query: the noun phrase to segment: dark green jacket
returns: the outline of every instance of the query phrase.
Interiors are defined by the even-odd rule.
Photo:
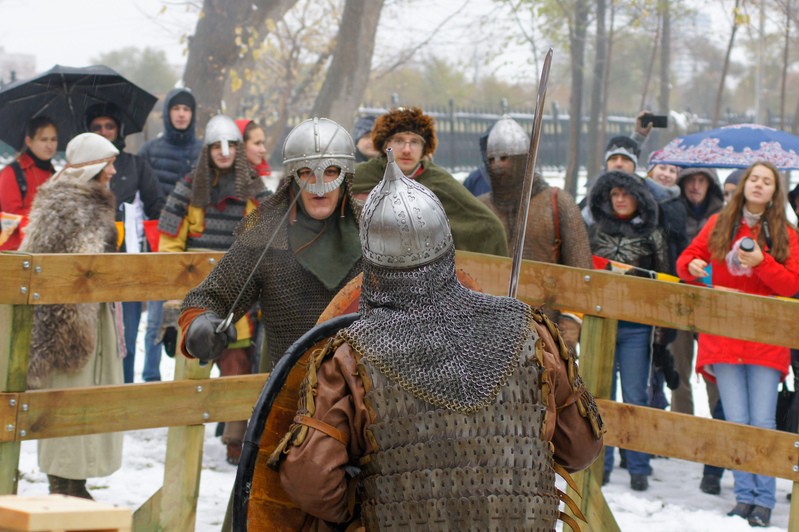
[[[415,180],[431,190],[441,201],[450,223],[456,249],[502,256],[508,256],[507,242],[505,232],[501,222],[490,210],[478,200],[461,184],[442,168],[429,161],[421,161],[424,168],[422,173],[416,176]],[[357,165],[351,192],[357,197],[370,191],[383,179],[387,159],[383,156]]]

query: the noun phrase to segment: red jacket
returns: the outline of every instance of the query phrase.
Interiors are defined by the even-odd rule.
[[[711,275],[712,285],[730,288],[752,294],[771,296],[792,296],[799,292],[799,238],[793,229],[788,229],[790,253],[784,265],[779,263],[769,254],[764,252],[764,261],[754,268],[751,276],[733,276],[729,271],[725,262],[711,259],[708,247],[709,236],[716,224],[718,215],[713,215],[689,246],[682,252],[677,262],[677,272],[681,279],[689,282],[697,280],[688,270],[688,264],[695,258],[699,258],[709,263],[712,269]],[[705,367],[717,363],[760,365],[776,369],[786,376],[790,361],[789,348],[701,333],[699,337],[696,370],[716,382],[711,368]],[[746,236],[756,238],[757,233],[742,222],[734,241]]]
[[[27,217],[38,188],[53,175],[50,171],[36,167],[33,160],[28,154],[24,153],[19,156],[18,161],[26,178],[27,190],[24,200],[21,195],[14,170],[9,164],[0,173],[0,211],[15,214],[20,214],[25,216],[20,226],[0,248],[0,250],[16,250],[22,242],[21,229],[27,222]]]

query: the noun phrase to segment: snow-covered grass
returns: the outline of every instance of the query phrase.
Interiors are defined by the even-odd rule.
[[[699,489],[703,465],[675,459],[652,459],[653,474],[648,492],[630,491],[628,471],[616,467],[603,491],[622,530],[699,532],[718,531],[731,532],[752,530],[745,520],[724,515],[735,505],[732,474],[726,471],[722,480],[722,494],[717,496],[704,494]],[[109,477],[89,479],[87,486],[97,500],[137,510],[163,483],[167,428],[127,432],[125,436],[123,468]],[[196,531],[207,532],[220,530],[235,477],[235,467],[226,463],[225,448],[215,435],[215,424],[207,424],[197,516]],[[40,495],[48,492],[46,476],[38,470],[35,442],[23,442],[20,463],[21,477],[19,487],[19,495]],[[785,498],[793,486],[788,480],[777,479],[777,504],[772,517],[772,527],[763,530],[788,530],[789,501]],[[692,381],[697,415],[709,417],[704,385],[694,377]],[[143,314],[135,367],[136,379],[139,383],[143,364],[143,328],[147,318]],[[171,380],[174,372],[174,361],[164,355],[161,366],[162,379]]]

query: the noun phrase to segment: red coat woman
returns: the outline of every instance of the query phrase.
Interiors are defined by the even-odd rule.
[[[692,243],[684,250],[677,262],[678,275],[686,281],[708,276],[707,267],[712,265],[712,284],[753,294],[791,296],[799,291],[799,239],[793,226],[788,223],[785,214],[786,200],[779,171],[771,163],[757,162],[746,170],[730,202],[716,215],[711,217]],[[789,348],[702,333],[700,334],[696,369],[717,384],[725,416],[728,421],[774,430],[778,383],[785,377],[790,361]],[[743,517],[752,526],[768,526],[776,500],[776,482],[774,478],[743,471],[733,471],[736,506],[726,515]]]
[[[766,163],[751,166],[731,200],[720,213],[712,216],[690,245],[681,254],[677,263],[678,274],[684,281],[693,281],[706,275],[705,268],[710,264],[713,286],[729,288],[752,294],[771,296],[792,296],[799,291],[799,239],[795,230],[789,226],[784,214],[784,195],[779,177],[772,181],[774,190],[771,199],[764,202],[762,213],[755,213],[757,200],[748,201],[744,193],[752,171],[779,176],[777,169]],[[699,337],[696,370],[715,382],[715,376],[706,368],[714,363],[756,364],[771,367],[786,375],[790,360],[788,348],[702,333]],[[734,275],[728,267],[726,257],[733,245],[745,237],[753,239],[756,243],[753,252],[738,251],[740,263],[751,267],[751,275]],[[753,178],[748,188],[763,187],[761,178],[756,184]],[[758,219],[751,227],[746,221],[747,216]],[[752,192],[753,196],[763,196],[763,192]]]
[[[26,128],[25,145],[26,149],[20,155],[15,162],[8,165],[0,172],[0,211],[25,217],[17,228],[8,234],[4,232],[3,236],[8,238],[3,242],[0,237],[0,250],[16,250],[22,242],[22,229],[27,222],[27,217],[38,188],[55,173],[51,161],[56,152],[58,140],[56,126],[49,118],[42,116],[30,121]],[[22,171],[22,184],[17,176],[17,171]]]

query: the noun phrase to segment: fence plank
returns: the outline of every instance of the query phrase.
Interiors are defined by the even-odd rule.
[[[34,304],[125,301],[166,300],[182,298],[188,290],[200,283],[223,255],[220,253],[187,253],[110,254],[88,255],[60,254],[43,254],[34,256],[34,273],[31,279],[30,293]]]
[[[700,417],[614,402],[607,400],[598,400],[600,411],[607,428],[605,443],[611,446],[666,456],[769,476],[784,478],[795,482],[799,481],[799,473],[792,469],[799,464],[799,449],[795,444],[799,439],[799,435],[785,432],[763,429]]]
[[[21,440],[61,437],[102,432],[113,432],[172,426],[195,425],[212,422],[248,419],[256,402],[268,374],[256,374],[193,381],[185,380],[172,382],[133,384],[52,390],[30,391],[19,395],[19,403],[28,405],[28,410],[19,414],[17,435],[23,429],[26,434]]]
[[[32,269],[32,256],[27,254],[13,252],[0,252],[0,277],[3,281],[0,285],[0,303],[9,304],[26,304],[28,301],[28,293]]]
[[[588,270],[524,260],[522,264],[517,297],[533,305],[545,304],[550,307],[648,324],[724,335],[735,338],[799,348],[799,336],[795,334],[796,324],[799,320],[799,301],[772,298],[670,282],[658,281],[595,270]],[[457,252],[457,265],[475,278],[485,292],[506,296],[511,262],[508,258],[467,252]],[[764,316],[768,316],[768,327],[763,326]]]

